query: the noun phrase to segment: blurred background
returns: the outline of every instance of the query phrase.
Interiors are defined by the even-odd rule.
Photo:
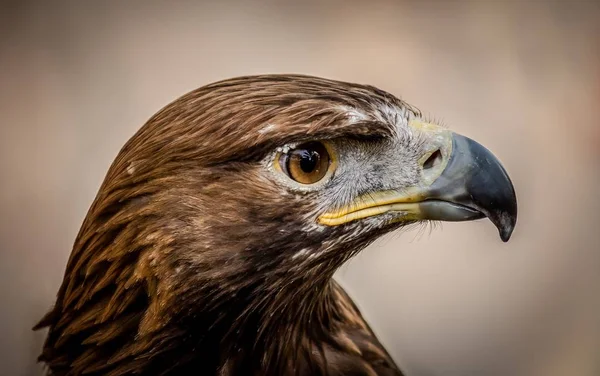
[[[433,231],[411,231],[384,237],[343,268],[338,275],[400,366],[411,376],[513,375],[584,376],[600,374],[600,247],[598,218],[600,199],[600,1],[438,1],[240,1],[235,2],[3,1],[0,6],[0,375],[40,375],[41,367],[35,363],[44,335],[30,329],[53,303],[74,238],[109,166],[123,144],[157,110],[185,92],[220,79],[257,73],[301,73],[375,85],[404,99],[446,125],[485,144],[503,161],[515,184],[519,201],[519,220],[511,242],[503,244],[489,221],[445,225]]]

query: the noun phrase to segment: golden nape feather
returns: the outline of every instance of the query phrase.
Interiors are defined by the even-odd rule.
[[[374,87],[299,75],[268,75],[235,78],[211,84],[188,93],[160,110],[126,143],[111,166],[77,236],[55,304],[34,329],[49,328],[40,358],[52,375],[130,375],[402,375],[400,371],[343,289],[332,278],[337,268],[381,235],[419,221],[436,220],[461,221],[488,217],[506,242],[515,226],[517,210],[514,189],[499,161],[477,142],[425,121],[417,109]]]

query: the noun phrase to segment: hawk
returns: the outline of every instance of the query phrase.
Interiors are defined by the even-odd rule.
[[[49,328],[40,358],[50,375],[402,375],[351,299],[332,278],[337,268],[381,235],[420,221],[466,221],[487,217],[498,228],[501,239],[507,242],[515,226],[518,209],[513,185],[497,158],[477,142],[427,121],[416,108],[390,94],[374,87],[300,75],[261,75],[229,79],[204,86],[180,97],[154,115],[124,146],[112,164],[75,241],[54,306],[34,328]]]

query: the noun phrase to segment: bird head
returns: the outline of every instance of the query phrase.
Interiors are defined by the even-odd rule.
[[[271,75],[236,78],[208,85],[181,97],[154,115],[125,146],[111,168],[88,219],[117,234],[127,228],[128,239],[147,251],[139,254],[148,258],[148,268],[158,268],[155,274],[193,291],[196,277],[223,282],[252,276],[262,286],[279,287],[279,281],[310,281],[330,277],[337,267],[382,234],[419,221],[464,221],[488,217],[498,229],[502,240],[507,241],[515,225],[517,212],[515,192],[508,176],[496,157],[477,142],[425,120],[417,109],[389,94],[373,87],[304,76]]]
[[[82,226],[69,261],[55,312],[85,311],[90,322],[106,322],[132,310],[140,322],[134,334],[140,344],[146,333],[155,333],[174,322],[187,322],[185,332],[202,321],[213,328],[223,325],[216,339],[226,331],[238,330],[251,321],[263,331],[275,320],[288,320],[300,323],[321,310],[321,296],[336,269],[380,235],[420,221],[465,221],[487,217],[498,228],[501,239],[507,242],[515,225],[517,213],[515,192],[510,180],[497,158],[477,142],[425,120],[417,109],[390,94],[373,87],[305,76],[270,75],[235,78],[211,84],[186,94],[159,111],[127,142],[113,163]],[[68,314],[58,319],[50,316],[39,325],[55,320],[73,334],[88,329],[87,322],[76,319],[77,328],[70,327]],[[205,337],[209,331],[205,326],[198,330]]]
[[[463,221],[487,217],[496,225],[503,241],[508,240],[515,225],[517,210],[515,193],[509,177],[496,157],[477,142],[424,120],[418,110],[387,93],[371,87],[301,76],[258,76],[234,79],[215,83],[188,94],[169,105],[149,121],[124,149],[118,175],[141,191],[164,180],[170,183],[156,190],[156,196],[173,200],[171,210],[165,208],[164,215],[189,227],[211,252],[248,253],[248,258],[261,257],[262,261],[316,259],[329,260],[372,240],[381,234],[418,221]]]

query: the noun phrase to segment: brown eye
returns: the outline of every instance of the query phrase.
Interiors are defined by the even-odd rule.
[[[330,165],[330,156],[325,146],[319,142],[310,142],[299,145],[287,153],[281,154],[279,162],[282,169],[287,175],[298,183],[307,184],[313,184],[318,182],[326,175]]]

